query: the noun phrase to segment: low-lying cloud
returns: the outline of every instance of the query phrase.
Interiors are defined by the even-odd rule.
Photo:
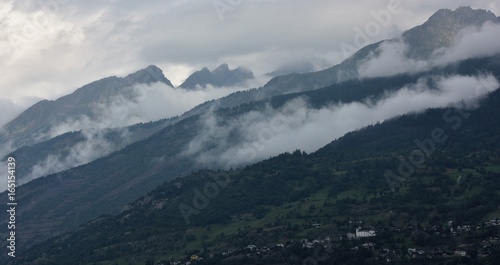
[[[136,85],[131,87],[134,97],[116,96],[106,102],[96,103],[94,106],[93,115],[85,115],[53,125],[49,132],[37,136],[38,141],[45,141],[69,132],[80,132],[84,140],[78,142],[55,153],[49,153],[43,160],[32,167],[30,173],[20,179],[19,184],[23,184],[40,177],[59,172],[88,163],[105,156],[124,147],[132,142],[132,137],[126,127],[137,123],[154,121],[179,115],[203,102],[225,96],[233,92],[242,90],[251,85],[258,85],[259,80],[253,80],[241,86],[216,88],[211,86],[197,90],[188,90],[170,87],[162,83],[155,83],[148,85]],[[113,139],[109,139],[110,128],[114,130]],[[10,147],[9,152],[14,150]]]
[[[367,100],[363,102],[341,103],[318,109],[310,108],[306,98],[296,98],[277,110],[269,106],[262,111],[252,111],[229,121],[224,120],[213,113],[208,113],[203,119],[203,125],[199,135],[190,142],[183,154],[194,157],[201,166],[229,168],[249,164],[283,153],[299,149],[309,152],[314,152],[325,145],[351,131],[407,113],[420,112],[430,108],[443,107],[462,104],[461,107],[473,107],[477,99],[498,88],[499,83],[492,75],[478,77],[454,76],[446,78],[436,77],[432,81],[436,83],[436,88],[431,89],[427,86],[429,79],[423,79],[386,96],[381,100],[374,102]]]
[[[317,109],[310,107],[307,98],[303,97],[294,99],[278,109],[269,106],[259,111],[252,111],[232,119],[223,119],[211,111],[201,119],[202,125],[198,136],[189,143],[182,155],[193,157],[203,167],[232,168],[256,162],[279,154],[297,149],[312,152],[351,131],[407,113],[422,111],[429,108],[444,107],[452,105],[460,105],[464,107],[474,107],[478,99],[499,87],[498,81],[490,75],[476,77],[460,76],[424,78],[393,93],[387,94],[380,100],[374,102],[367,99],[362,102],[340,103]],[[93,120],[87,117],[62,124],[51,132],[53,136],[64,131],[80,130],[84,140],[79,142],[60,153],[48,155],[44,160],[33,167],[29,175],[22,179],[20,183],[25,183],[39,177],[85,164],[125,146],[130,140],[130,135],[127,129],[118,129],[118,138],[109,139],[104,132],[111,126],[108,119],[121,117],[125,120],[134,113],[147,113],[134,109],[124,110],[112,105],[115,110],[108,108],[107,116],[103,113],[100,119]],[[6,190],[6,183],[0,183],[0,191]],[[196,92],[179,91],[188,95],[205,92]],[[428,87],[429,82],[437,85],[432,89]],[[5,163],[1,163],[0,170],[4,170]],[[164,92],[156,91],[151,96]],[[141,107],[140,101],[134,103]],[[156,113],[153,107],[150,113]],[[176,110],[174,105],[171,110]],[[153,88],[159,84],[153,84]]]
[[[447,49],[441,49],[435,52],[435,56],[437,57],[436,64],[443,65],[471,58],[476,58],[490,56],[500,53],[500,24],[494,24],[490,22],[486,22],[480,29],[470,28],[462,30],[458,37],[458,41],[451,47]]]
[[[55,173],[85,164],[107,155],[125,146],[130,143],[130,140],[128,130],[124,129],[117,132],[115,135],[118,135],[119,140],[115,139],[112,140],[107,137],[106,131],[97,129],[86,129],[81,131],[84,140],[77,143],[68,150],[59,150],[58,154],[50,154],[41,162],[35,165],[27,176],[20,179],[19,184],[23,184],[40,177]]]
[[[478,28],[468,28],[463,30],[457,35],[455,43],[450,47],[441,48],[434,51],[433,55],[427,60],[421,60],[409,58],[406,56],[408,49],[408,44],[402,40],[394,41],[387,41],[381,44],[378,49],[377,54],[372,56],[358,67],[359,77],[375,77],[390,76],[403,73],[414,73],[429,70],[434,67],[441,66],[467,59],[485,57],[500,54],[500,24],[495,24],[488,22]]]
[[[226,87],[214,87],[208,84],[206,87],[193,90],[189,90],[180,88],[173,88],[160,83],[149,85],[139,85],[135,87],[138,96],[133,102],[129,102],[128,119],[127,125],[133,124],[141,122],[151,121],[178,116],[204,102],[224,97],[232,93],[263,85],[269,78],[253,79],[236,86]]]
[[[237,91],[248,89],[250,87],[262,84],[261,80],[252,80],[240,86],[226,87],[218,87],[208,86],[202,89],[192,90],[171,87],[162,83],[140,84],[131,87],[133,97],[127,97],[120,95],[114,97],[105,102],[95,103],[92,117],[86,115],[57,124],[52,128],[48,135],[42,135],[41,138],[52,138],[67,132],[76,131],[92,128],[98,129],[117,128],[178,116],[200,104],[205,102],[223,97]]]

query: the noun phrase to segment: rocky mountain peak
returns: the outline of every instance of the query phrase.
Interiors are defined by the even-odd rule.
[[[211,72],[215,73],[228,72],[230,71],[229,68],[228,64],[224,63],[220,65]]]
[[[453,44],[458,33],[465,28],[472,27],[481,27],[485,22],[490,21],[494,23],[497,21],[497,17],[492,12],[481,9],[473,9],[468,6],[462,6],[453,11],[449,9],[442,9],[438,11],[433,15],[423,24],[407,31],[403,34],[403,38],[409,46],[408,56],[412,58],[418,58],[427,59],[431,56],[435,49],[443,47],[447,47]]]
[[[199,71],[195,72],[190,76],[186,80],[180,87],[187,89],[194,89],[202,87],[209,85],[216,87],[224,87],[236,85],[241,83],[247,80],[254,78],[253,72],[243,67],[239,67],[231,71],[227,63],[223,63],[213,70],[211,71],[206,67]]]
[[[154,65],[150,65],[150,66],[129,75],[124,78],[128,80],[132,83],[142,83],[149,84],[157,82],[161,82],[173,87],[173,86],[170,81],[166,78],[162,70],[158,67]]]

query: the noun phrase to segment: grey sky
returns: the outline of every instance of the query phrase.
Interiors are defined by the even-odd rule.
[[[204,66],[211,68],[225,61],[232,67],[243,65],[253,70],[257,75],[272,71],[283,64],[300,61],[310,61],[321,67],[331,66],[345,59],[339,44],[346,43],[353,45],[356,27],[364,28],[367,23],[374,20],[371,13],[387,9],[388,3],[396,0],[360,0],[356,1],[308,0],[169,0],[150,0],[146,1],[124,0],[77,0],[23,1],[4,0],[0,9],[0,56],[2,77],[0,81],[0,98],[2,117],[0,124],[40,98],[55,99],[66,94],[87,83],[111,75],[124,75],[151,64],[157,64],[175,85],[179,84],[192,72]],[[473,1],[455,0],[427,1],[400,0],[402,12],[391,16],[390,24],[369,40],[374,42],[395,36],[402,31],[422,23],[439,8],[454,9],[463,5],[490,10],[499,16],[500,5],[497,1],[477,0]],[[220,2],[226,9],[221,20]],[[219,13],[214,4],[219,4]],[[40,5],[41,1],[50,4]]]

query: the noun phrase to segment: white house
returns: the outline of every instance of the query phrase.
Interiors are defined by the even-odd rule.
[[[358,238],[371,237],[376,236],[376,232],[373,230],[364,230],[360,228],[357,228],[356,231],[356,238]]]

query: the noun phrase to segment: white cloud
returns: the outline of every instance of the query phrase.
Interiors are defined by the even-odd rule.
[[[247,87],[255,87],[263,84],[266,80],[253,79],[249,81],[241,86],[223,87],[219,87],[215,88],[211,86],[202,89],[194,90],[187,90],[179,88],[173,88],[163,83],[138,84],[123,90],[130,89],[132,97],[128,98],[122,95],[118,95],[108,99],[104,102],[98,102],[93,105],[93,113],[92,117],[85,115],[73,118],[52,126],[49,132],[36,136],[39,141],[46,140],[68,132],[92,129],[101,131],[110,128],[119,128],[128,126],[139,123],[143,123],[178,116],[204,102],[223,97],[237,91],[243,90]]]
[[[121,95],[95,105],[93,118],[84,115],[75,119],[71,119],[56,125],[47,133],[37,136],[39,141],[50,139],[68,132],[74,132],[81,131],[84,140],[66,148],[67,154],[62,150],[57,154],[49,154],[39,163],[30,169],[30,173],[20,179],[19,184],[23,184],[40,177],[75,167],[105,156],[124,147],[131,142],[129,132],[121,127],[143,122],[147,122],[180,115],[186,111],[206,101],[222,97],[246,87],[226,87],[220,88],[208,87],[204,89],[194,90],[175,89],[162,83],[154,83],[150,85],[137,85],[132,88],[136,97],[127,99]],[[106,134],[109,128],[116,128],[120,134],[119,139],[107,139]],[[14,150],[6,144],[1,150],[2,157]],[[250,85],[258,85],[259,80],[252,80]]]
[[[458,41],[451,48],[438,50],[433,57],[436,57],[434,64],[443,65],[471,58],[476,58],[490,56],[497,54],[500,54],[500,25],[487,22],[483,26],[478,29],[470,28],[461,31],[458,37]]]
[[[408,47],[403,41],[395,41],[393,42],[385,42],[380,45],[377,51],[379,53],[377,56],[373,55],[373,57],[362,63],[359,67],[358,71],[361,77],[372,77],[389,76],[404,73],[413,73],[428,69],[430,64],[426,61],[424,61],[406,58]]]
[[[81,130],[84,140],[70,147],[67,154],[58,154],[56,155],[50,154],[41,162],[35,165],[27,176],[22,176],[18,180],[18,184],[21,185],[40,177],[55,173],[81,165],[85,164],[107,155],[130,143],[129,134],[127,130],[121,130],[119,133],[119,139],[115,139],[112,141],[106,137],[106,131],[93,128]]]
[[[422,71],[429,70],[433,67],[441,66],[467,59],[485,57],[500,54],[500,24],[493,24],[488,22],[478,28],[468,28],[461,31],[457,36],[454,44],[449,47],[436,50],[428,60],[420,60],[408,58],[406,55],[408,49],[408,45],[402,41],[387,41],[382,43],[377,50],[377,54],[373,54],[365,61],[360,64],[358,71],[361,77],[374,77],[389,76],[404,73],[414,73]]]
[[[340,104],[318,109],[309,108],[306,98],[301,98],[293,100],[280,109],[274,109],[269,106],[262,111],[253,111],[232,120],[224,120],[211,112],[201,119],[203,123],[200,133],[194,140],[189,143],[183,154],[187,156],[194,156],[201,165],[207,167],[222,167],[226,168],[253,163],[283,153],[299,149],[309,152],[313,152],[346,133],[402,114],[422,111],[429,108],[443,107],[459,104],[463,101],[467,102],[466,107],[471,107],[477,99],[498,88],[499,84],[493,76],[470,77],[464,76],[454,76],[446,78],[434,78],[438,89],[429,89],[426,84],[428,80],[424,79],[409,87],[403,88],[394,93],[386,95],[382,100],[375,102],[370,101]]]
[[[179,88],[172,88],[161,83],[157,83],[152,85],[138,85],[135,88],[139,96],[134,102],[128,104],[128,120],[125,125],[130,125],[135,123],[161,119],[180,115],[200,104],[207,101],[220,98],[230,94],[234,92],[244,90],[248,87],[257,87],[262,84],[263,80],[250,80],[247,85],[227,87],[217,87],[207,86],[206,88],[195,90],[187,90]]]

